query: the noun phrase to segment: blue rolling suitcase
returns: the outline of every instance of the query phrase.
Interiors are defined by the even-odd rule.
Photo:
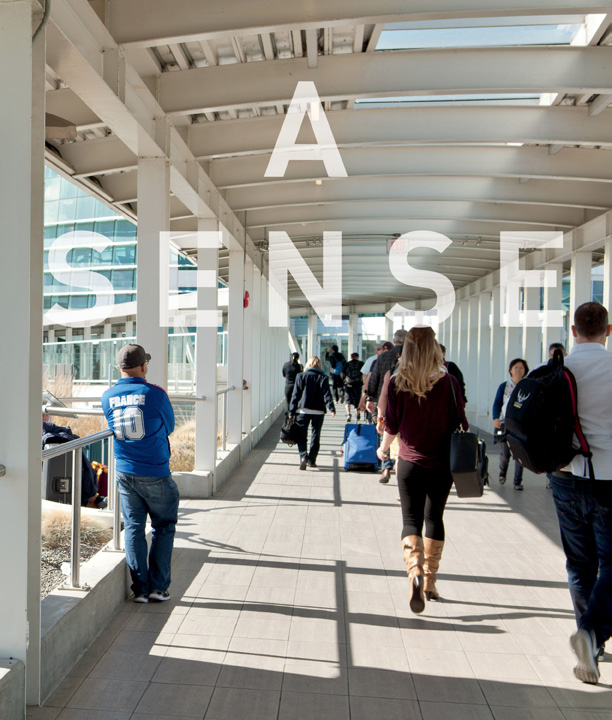
[[[379,460],[376,454],[378,446],[378,434],[374,425],[364,424],[346,424],[344,435],[343,448],[344,466],[345,470],[368,470],[376,472],[379,466]]]

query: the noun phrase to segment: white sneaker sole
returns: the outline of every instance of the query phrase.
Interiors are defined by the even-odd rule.
[[[576,678],[585,683],[594,684],[598,683],[600,676],[593,650],[590,635],[586,630],[578,630],[570,639],[571,646],[578,659],[578,663],[573,670]]]

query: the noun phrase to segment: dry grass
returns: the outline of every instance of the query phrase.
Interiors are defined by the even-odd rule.
[[[193,471],[195,462],[195,420],[190,420],[176,427],[174,432],[170,437],[171,451],[170,468],[172,472],[189,472]],[[217,447],[221,447],[221,436],[219,432],[217,436]]]
[[[59,509],[44,512],[42,522],[42,540],[48,547],[57,547],[70,544],[71,532],[71,513]],[[88,516],[82,514],[81,521],[81,542],[86,545],[102,547],[112,539],[112,529]]]
[[[72,418],[56,415],[50,415],[50,421],[59,426],[66,427],[70,427],[73,433],[80,437],[84,437],[101,431],[106,428],[106,422],[104,416],[83,416],[76,418]],[[43,376],[43,388],[50,391],[56,398],[69,397],[77,397],[80,388],[74,388],[73,381],[73,376],[64,374],[48,375],[46,372]]]

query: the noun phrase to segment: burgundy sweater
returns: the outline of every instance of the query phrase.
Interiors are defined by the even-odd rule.
[[[468,425],[464,410],[464,403],[458,381],[452,376],[448,374],[438,380],[420,403],[417,397],[407,392],[401,392],[396,389],[395,378],[391,378],[389,386],[385,422],[385,430],[392,435],[399,434],[401,442],[399,454],[400,458],[426,468],[447,467],[449,463],[450,443],[450,436],[461,422],[467,431]],[[450,382],[454,383],[458,412],[453,398]]]

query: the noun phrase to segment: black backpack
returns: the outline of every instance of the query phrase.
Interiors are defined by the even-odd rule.
[[[566,466],[578,455],[584,456],[588,463],[590,478],[595,479],[589,446],[582,431],[577,413],[577,387],[575,378],[569,369],[564,366],[563,355],[560,350],[555,350],[554,357],[544,366],[538,367],[516,385],[509,399],[505,417],[506,440],[516,461],[531,471],[538,473],[552,473]],[[577,450],[573,445],[575,435],[581,446]]]
[[[363,363],[358,360],[351,360],[346,365],[344,369],[345,380],[345,384],[350,386],[354,384],[357,385],[362,384],[362,377],[361,368],[363,367]]]

